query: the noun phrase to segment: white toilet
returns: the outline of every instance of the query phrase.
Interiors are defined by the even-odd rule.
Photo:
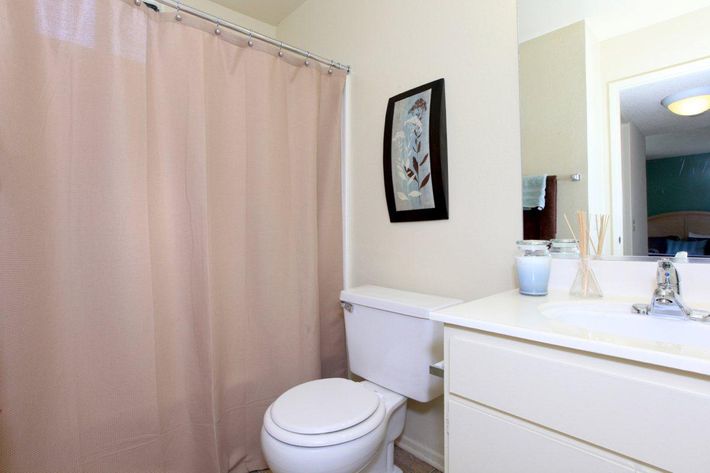
[[[294,387],[279,397],[266,411],[261,436],[262,450],[273,473],[402,473],[393,463],[394,440],[403,432],[407,397],[422,402],[430,401],[443,394],[443,380],[428,373],[429,366],[443,359],[443,328],[440,323],[429,320],[429,312],[462,302],[455,299],[419,294],[374,286],[363,286],[341,292],[341,300],[345,309],[345,323],[350,371],[367,380],[359,383],[340,378],[315,380]]]

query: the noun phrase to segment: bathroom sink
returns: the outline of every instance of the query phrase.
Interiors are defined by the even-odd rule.
[[[543,304],[539,307],[540,314],[555,321],[577,329],[585,331],[588,338],[602,339],[612,337],[620,337],[655,343],[691,346],[706,348],[710,345],[710,323],[700,323],[688,320],[678,320],[661,318],[633,313],[630,303],[622,302],[554,302]]]

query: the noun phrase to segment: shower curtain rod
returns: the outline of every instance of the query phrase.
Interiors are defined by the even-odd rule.
[[[277,47],[280,49],[279,54],[284,50],[305,57],[307,66],[309,60],[313,60],[328,66],[334,68],[350,72],[350,66],[328,59],[288,44],[276,39],[224,20],[220,18],[185,4],[180,1],[170,0],[149,0],[145,3],[155,2],[173,8],[177,10],[214,23],[219,27],[226,28],[237,32],[249,37],[250,41],[254,39],[262,41]],[[143,0],[134,0],[137,5],[143,4]]]

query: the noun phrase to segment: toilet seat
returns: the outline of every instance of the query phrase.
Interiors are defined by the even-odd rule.
[[[381,395],[354,382],[343,378],[330,378],[305,383],[291,389],[278,398],[268,409],[264,418],[264,427],[268,433],[279,441],[292,445],[306,447],[321,447],[344,443],[363,437],[377,428],[385,418],[386,408]]]

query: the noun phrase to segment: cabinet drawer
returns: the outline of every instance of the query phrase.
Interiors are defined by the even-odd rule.
[[[587,445],[580,444],[556,434],[485,408],[456,401],[450,400],[448,405],[450,442],[449,473],[628,473],[636,471],[654,471],[635,469],[633,463],[622,458],[614,458],[611,454]]]
[[[656,467],[676,472],[695,473],[708,470],[710,463],[710,379],[587,354],[471,331],[457,331],[450,334],[448,346],[449,389],[451,393],[607,449]]]

